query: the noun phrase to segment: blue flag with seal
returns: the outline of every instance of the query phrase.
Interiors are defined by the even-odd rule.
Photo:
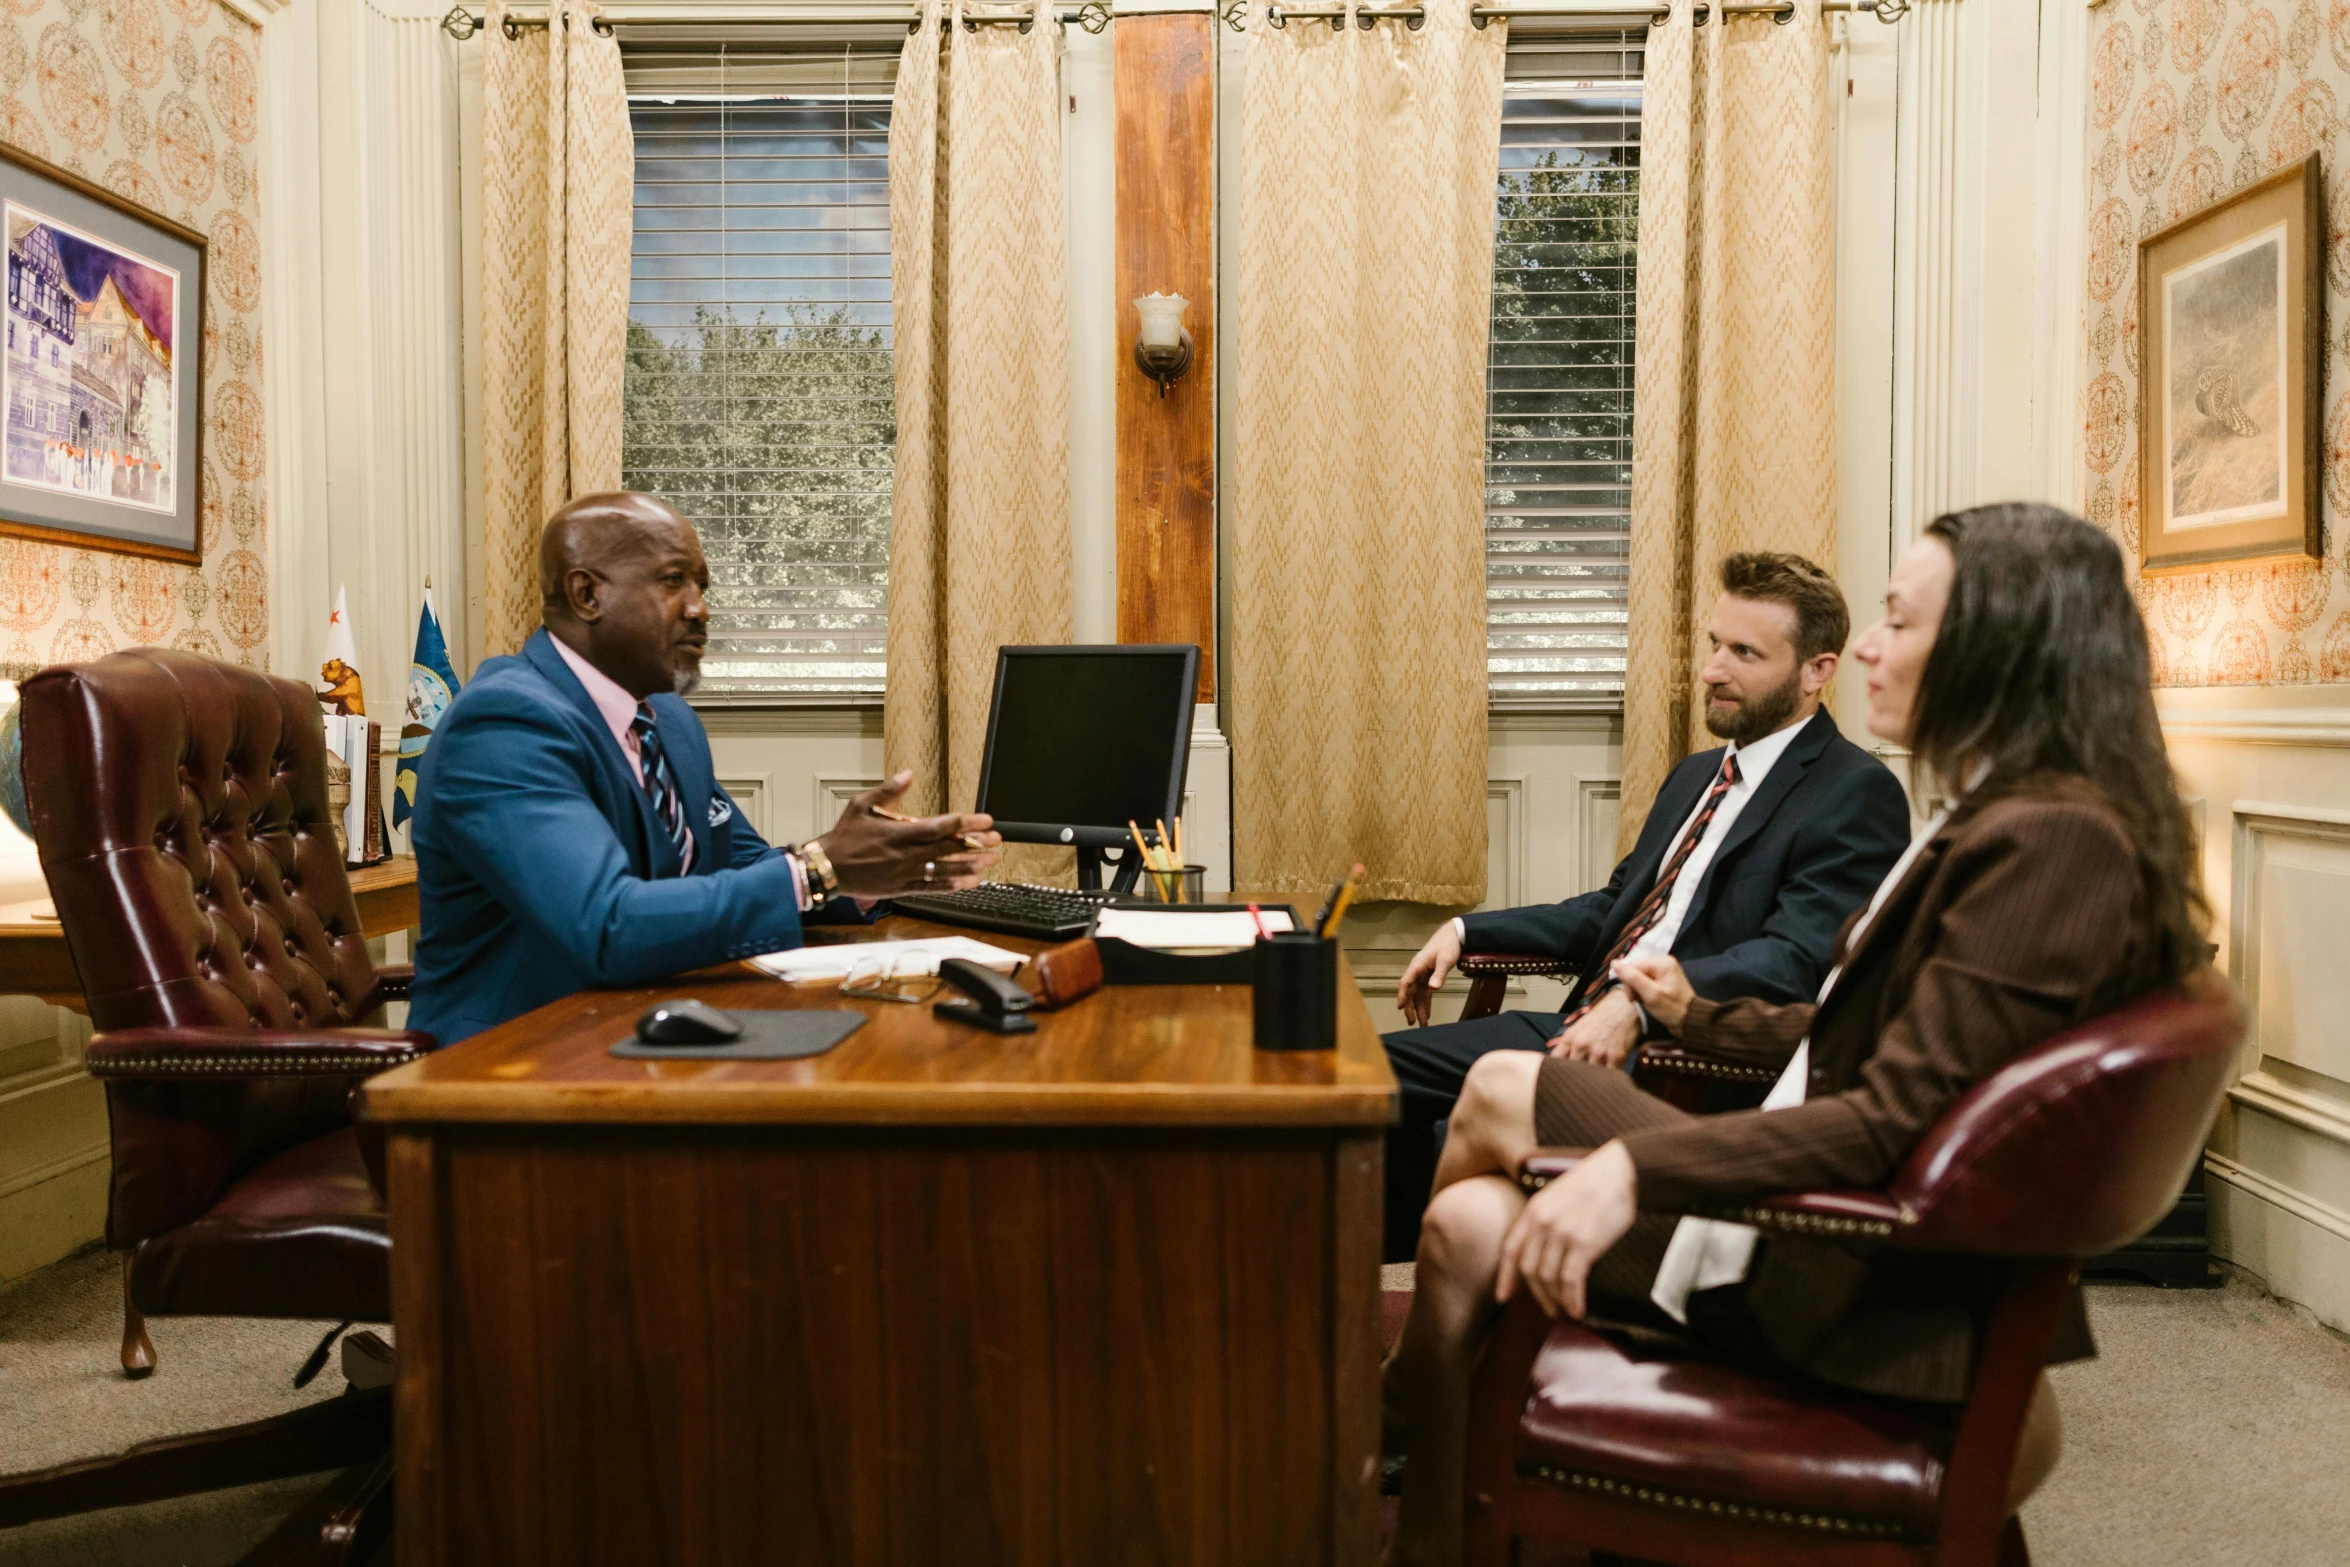
[[[405,720],[401,732],[392,811],[393,826],[403,825],[413,813],[421,760],[434,728],[460,688],[448,652],[428,581],[422,606],[408,685]]]

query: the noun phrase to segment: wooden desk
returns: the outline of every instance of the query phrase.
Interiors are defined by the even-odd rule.
[[[1016,1037],[938,1022],[926,1006],[841,1001],[834,986],[788,987],[734,968],[644,990],[581,994],[369,1082],[363,1113],[387,1127],[398,1358],[398,1538],[400,1564],[830,1563],[1030,1567],[1122,1563],[1354,1567],[1375,1555],[1380,1180],[1394,1085],[1367,1011],[1342,966],[1337,1051],[1256,1053],[1246,987],[1110,987]],[[656,998],[692,994],[725,1008],[858,1005],[872,1020],[828,1055],[792,1063],[645,1062],[606,1054]],[[939,934],[941,928],[890,920],[886,934]]]
[[[46,897],[0,906],[0,995],[33,995],[51,1003],[87,1012],[86,1000],[59,921],[34,918],[35,908],[54,909]],[[349,876],[363,932],[372,938],[411,928],[419,922],[414,860],[402,855],[374,866],[350,869]]]

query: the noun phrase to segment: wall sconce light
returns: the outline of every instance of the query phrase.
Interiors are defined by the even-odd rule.
[[[1194,350],[1193,339],[1182,323],[1189,302],[1180,295],[1154,293],[1134,300],[1139,316],[1139,328],[1133,357],[1144,374],[1157,382],[1163,399],[1170,385],[1190,368]]]

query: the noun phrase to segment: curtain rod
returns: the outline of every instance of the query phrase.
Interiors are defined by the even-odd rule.
[[[604,8],[591,25],[599,35],[610,36],[615,28],[702,27],[732,24],[900,24],[913,32],[920,12],[908,7],[743,7],[690,11],[667,7],[640,10],[622,6]],[[1482,30],[1495,18],[1623,20],[1643,19],[1652,27],[1670,19],[1668,4],[1608,3],[1477,5],[1471,9],[1473,24]],[[1218,14],[1207,4],[1180,4],[1155,7],[1112,7],[1103,0],[1087,0],[1082,6],[1053,8],[1054,22],[1099,35],[1114,17],[1216,14],[1235,31],[1245,28],[1249,0],[1234,0]],[[1768,15],[1782,25],[1794,19],[1797,0],[1730,0],[1726,3],[1699,3],[1692,12],[1693,26],[1703,26],[1715,9],[1725,17]],[[1821,0],[1822,13],[1867,13],[1888,26],[1910,12],[1915,0]],[[1345,6],[1298,7],[1269,4],[1267,18],[1278,29],[1291,20],[1325,20],[1336,30],[1350,13]],[[486,20],[485,9],[457,4],[442,18],[441,28],[458,41],[474,37]],[[1426,16],[1423,6],[1374,8],[1367,5],[1351,8],[1358,26],[1367,30],[1381,20],[1401,20],[1416,27]],[[509,38],[550,25],[543,10],[533,17],[508,12],[503,25]],[[982,26],[1032,26],[1033,17],[990,15],[964,17],[966,31]]]

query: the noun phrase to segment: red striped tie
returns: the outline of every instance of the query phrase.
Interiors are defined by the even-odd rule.
[[[1678,875],[1705,834],[1726,795],[1740,780],[1735,754],[1726,752],[1722,771],[1651,890],[1598,966],[1599,980],[1588,989],[1579,1003],[1565,1015],[1564,1023],[1569,1026],[1589,1012],[1606,993],[1620,985],[1610,970],[1651,930],[1664,913]]]

